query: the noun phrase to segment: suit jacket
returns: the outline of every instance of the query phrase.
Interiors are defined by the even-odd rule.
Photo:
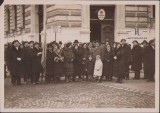
[[[138,45],[132,48],[132,70],[141,70],[142,68],[142,48]]]
[[[22,50],[19,48],[18,49],[18,50],[14,47],[13,46],[10,52],[11,52],[10,56],[11,54],[10,58],[11,56],[11,70],[10,68],[11,74],[17,75],[18,74],[20,74],[21,67],[23,58],[24,58]],[[21,58],[21,61],[18,61],[17,58]]]

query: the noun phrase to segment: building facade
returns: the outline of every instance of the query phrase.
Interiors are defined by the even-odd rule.
[[[67,5],[55,4],[52,5],[5,5],[4,10],[4,16],[5,14],[4,21],[4,25],[5,31],[4,33],[5,43],[11,42],[16,39],[20,41],[29,41],[34,40],[32,41],[42,42],[43,38],[45,37],[41,35],[45,32],[46,34],[46,38],[47,42],[55,41],[62,41],[64,42],[73,41],[76,39],[82,42],[87,42],[97,40],[101,42],[103,41],[110,40],[110,42],[119,41],[123,38],[127,40],[128,43],[130,43],[134,40],[138,40],[140,43],[144,40],[149,40],[155,38],[155,5],[96,5],[74,4]]]

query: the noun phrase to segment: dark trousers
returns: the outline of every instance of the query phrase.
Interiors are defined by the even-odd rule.
[[[71,80],[71,76],[73,75],[65,75],[65,78],[66,82],[70,82]]]
[[[53,80],[54,82],[58,82],[60,80],[60,76],[54,74],[53,76]]]
[[[135,70],[135,79],[140,79],[140,70]]]
[[[147,80],[148,76],[148,72],[147,65],[149,64],[143,63],[144,65],[144,78],[146,78]]]
[[[33,80],[32,78],[33,82],[33,83],[37,83],[39,80],[40,73],[37,72],[33,74]]]
[[[112,63],[106,63],[104,62],[103,74],[106,78],[106,80],[112,80],[113,71],[113,67]]]
[[[47,82],[49,83],[51,80],[52,75],[51,74],[47,74],[46,79],[45,77],[46,81]]]
[[[127,63],[126,62],[124,67],[125,69],[124,68],[123,78],[128,79],[129,79],[129,64]]]
[[[29,74],[28,73],[24,73],[24,82],[28,82],[29,80]]]
[[[21,83],[21,75],[19,74],[12,74],[11,77],[11,82],[13,85],[17,85],[15,84],[20,85]]]
[[[122,82],[122,76],[123,78],[122,74],[118,74],[117,78],[118,76],[117,81],[118,82]]]
[[[148,71],[148,80],[154,81],[154,79],[155,71],[153,69],[152,71]]]
[[[75,79],[78,74],[79,79],[81,79],[82,69],[81,70],[82,66],[83,65],[77,64],[75,62],[74,67],[74,73],[73,77],[74,81]]]

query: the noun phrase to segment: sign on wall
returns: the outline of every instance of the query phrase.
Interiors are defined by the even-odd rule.
[[[98,16],[99,20],[104,20],[105,16],[105,10],[104,9],[100,9],[98,12]]]

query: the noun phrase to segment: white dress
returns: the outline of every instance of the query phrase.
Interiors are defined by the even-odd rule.
[[[95,61],[94,72],[94,77],[98,77],[102,76],[103,64],[101,60],[100,59]]]

